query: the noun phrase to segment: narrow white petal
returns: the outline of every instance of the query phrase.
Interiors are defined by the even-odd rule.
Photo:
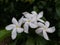
[[[28,33],[28,28],[29,28],[27,23],[25,23],[24,26],[24,32],[27,33]]]
[[[17,28],[17,32],[20,33],[24,32],[23,31],[23,28]]]
[[[39,21],[43,23],[44,23],[44,20],[40,19],[36,19]]]
[[[12,23],[16,25],[18,25],[18,24],[17,20],[13,17],[12,19]]]
[[[47,32],[52,33],[55,31],[55,27],[51,27],[47,29]]]
[[[37,28],[38,25],[33,23],[31,23],[29,24],[31,28]]]
[[[38,34],[40,34],[43,30],[43,28],[39,28],[34,31]]]
[[[16,29],[13,29],[12,34],[12,36],[11,36],[13,40],[16,38],[17,34]]]
[[[43,37],[47,40],[49,40],[47,33],[44,31],[43,32]]]
[[[46,27],[49,27],[50,25],[50,24],[47,20],[45,23]]]
[[[4,28],[7,30],[11,30],[16,26],[13,24],[11,24],[7,26]]]
[[[37,18],[42,18],[43,16],[43,11],[42,11],[38,14]]]
[[[19,26],[20,26],[24,23],[23,18],[23,16],[20,20],[19,18]]]

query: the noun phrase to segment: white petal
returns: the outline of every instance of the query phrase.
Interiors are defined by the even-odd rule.
[[[7,26],[4,28],[7,30],[11,30],[16,26],[13,24],[11,24]]]
[[[12,34],[12,36],[11,36],[13,40],[16,38],[17,34],[16,29],[13,29]]]
[[[17,28],[17,32],[20,33],[24,32],[23,31],[23,28]]]
[[[36,19],[39,21],[43,23],[44,23],[44,20],[40,19]]]
[[[34,11],[30,12],[34,15],[36,15],[38,14]]]
[[[38,14],[37,18],[42,18],[43,16],[43,11],[42,11]]]
[[[31,28],[37,28],[38,25],[33,23],[31,23],[29,24]]]
[[[50,24],[47,20],[45,23],[46,27],[49,27],[50,25]]]
[[[38,26],[43,27],[44,27],[44,24],[40,22],[38,22]]]
[[[31,22],[37,21],[37,19],[35,15],[31,20]]]
[[[18,25],[18,24],[17,20],[13,17],[12,19],[12,23],[16,25]]]
[[[23,22],[25,22],[29,20],[27,18],[23,18]]]
[[[31,14],[27,12],[23,12],[22,15],[23,13],[26,18],[30,18],[31,16]]]
[[[25,23],[24,26],[24,32],[27,33],[28,33],[28,28],[29,28],[27,23]]]
[[[55,31],[55,27],[51,27],[47,29],[47,32],[52,33]]]
[[[19,26],[20,26],[24,23],[23,18],[23,16],[20,20],[19,18]]]
[[[44,31],[43,32],[43,37],[47,40],[49,40],[47,33]]]
[[[34,31],[38,34],[40,34],[43,30],[43,28],[39,28]]]

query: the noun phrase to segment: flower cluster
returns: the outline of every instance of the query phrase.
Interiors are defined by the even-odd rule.
[[[29,26],[31,28],[35,28],[37,30],[33,30],[37,33],[35,34],[42,35],[46,40],[49,40],[49,38],[47,34],[47,31],[49,33],[53,33],[55,31],[55,27],[53,26],[54,27],[49,27],[50,25],[51,24],[47,21],[45,21],[41,19],[43,16],[43,11],[42,11],[38,14],[34,11],[30,12],[32,13],[25,12],[21,13],[25,16],[23,16],[17,21],[13,16],[12,21],[13,24],[11,24],[5,27],[7,28],[4,29],[8,30],[12,30],[12,34],[11,32],[12,36],[11,35],[12,39],[15,39],[17,35],[17,33],[23,33],[21,32],[29,33]],[[22,25],[23,23],[23,28],[21,27]],[[41,33],[42,33],[43,34],[41,34]]]

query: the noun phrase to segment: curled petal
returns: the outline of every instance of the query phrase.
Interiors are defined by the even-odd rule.
[[[20,33],[24,32],[23,31],[23,28],[17,28],[17,32]]]
[[[4,28],[7,30],[11,30],[16,26],[13,24],[11,24],[7,26]]]
[[[50,25],[50,24],[47,20],[45,23],[46,27],[49,27]]]
[[[43,16],[43,11],[42,11],[38,14],[37,18],[42,18]]]
[[[44,31],[43,32],[43,37],[47,40],[49,40],[47,33]]]
[[[44,23],[44,20],[40,19],[36,19],[39,21],[43,23]]]
[[[23,13],[26,18],[31,18],[31,14],[27,12],[23,12],[22,15]]]
[[[16,25],[18,25],[18,24],[17,20],[13,17],[12,19],[12,23]]]
[[[11,36],[13,40],[16,38],[17,34],[15,27],[12,32],[12,36]]]
[[[24,26],[24,32],[27,33],[28,33],[28,23],[25,23]]]
[[[34,15],[36,15],[38,14],[34,11],[30,12]]]
[[[47,32],[52,33],[55,31],[55,27],[51,27],[47,29]]]

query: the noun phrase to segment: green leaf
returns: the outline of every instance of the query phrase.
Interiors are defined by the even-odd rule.
[[[26,44],[27,45],[35,45],[34,39],[32,38],[28,38]]]
[[[4,40],[6,37],[10,36],[10,31],[2,30],[0,32],[0,41]]]

